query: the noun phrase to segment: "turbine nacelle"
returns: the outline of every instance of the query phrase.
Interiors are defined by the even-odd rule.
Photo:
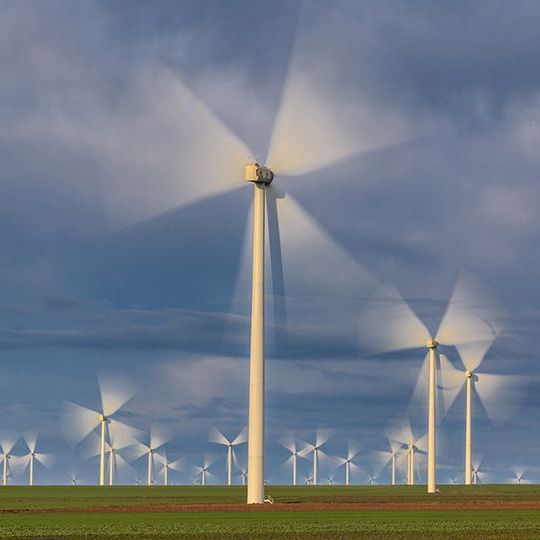
[[[430,349],[436,349],[439,343],[434,339],[429,339],[427,340],[426,341],[426,346]]]
[[[249,182],[257,183],[258,184],[269,185],[272,181],[274,177],[272,170],[267,167],[261,166],[257,163],[250,163],[245,166],[245,180]]]

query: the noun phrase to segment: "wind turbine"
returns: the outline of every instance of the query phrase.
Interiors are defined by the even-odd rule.
[[[244,429],[231,441],[224,436],[217,428],[213,427],[210,432],[208,440],[213,443],[223,445],[227,447],[227,484],[232,486],[234,451],[234,446],[242,444],[246,442],[247,438],[246,430]]]
[[[240,475],[242,483],[242,485],[246,485],[247,474],[246,470],[242,468],[241,470],[240,468]]]
[[[287,465],[290,463],[292,466],[292,485],[296,486],[298,481],[298,456],[303,457],[301,452],[298,448],[297,441],[293,434],[289,434],[285,436],[280,440],[281,447],[282,446],[289,451],[290,455],[283,465]]]
[[[331,438],[331,432],[321,430],[317,430],[316,436],[314,444],[308,443],[306,447],[299,452],[300,457],[305,457],[312,453],[313,459],[313,485],[318,485],[318,474],[319,458],[327,455],[320,448]]]
[[[515,466],[512,471],[513,475],[511,482],[519,485],[523,483],[530,483],[530,481],[524,478],[526,472],[524,467],[521,467]]]
[[[164,450],[155,454],[156,459],[162,464],[162,468],[160,472],[163,474],[164,484],[165,486],[169,485],[169,471],[173,470],[176,471],[180,471],[184,468],[185,464],[183,458],[178,458],[171,462],[168,461],[167,454],[165,450]]]
[[[101,398],[101,410],[97,411],[71,402],[64,402],[61,412],[62,425],[65,438],[73,444],[78,444],[97,428],[100,427],[100,441],[99,486],[105,485],[106,453],[106,440],[107,426],[110,422],[112,416],[116,414],[122,406],[134,396],[139,388],[132,379],[122,374],[115,372],[99,372],[98,380]]]
[[[359,454],[359,450],[350,443],[349,442],[348,448],[347,457],[343,458],[339,457],[336,457],[337,463],[337,468],[344,466],[345,470],[345,485],[349,487],[350,483],[351,473],[354,473],[356,471],[361,471],[362,469],[353,462],[354,458]]]
[[[105,455],[108,460],[107,466],[108,484],[110,486],[114,485],[118,470],[129,468],[129,462],[122,456],[122,452],[128,452],[129,447],[133,445],[142,434],[140,430],[111,418],[107,425],[108,438],[105,443]],[[92,458],[101,454],[101,438],[94,432],[90,433],[89,445],[84,453],[84,457]]]
[[[8,479],[10,475],[10,467],[9,463],[13,456],[10,454],[17,441],[17,437],[13,436],[9,437],[6,437],[0,440],[0,446],[2,451],[3,469],[3,479],[2,483],[5,487],[8,483]]]
[[[381,471],[391,462],[391,485],[396,485],[396,468],[399,451],[402,449],[402,444],[392,439],[389,439],[390,451],[378,451],[374,452],[375,458],[378,464],[375,469],[376,474],[380,475]]]
[[[399,456],[396,449],[392,452],[397,456],[395,463],[400,468],[406,465],[406,481],[407,485],[415,485],[415,475],[416,469],[415,464],[419,456],[426,454],[426,446],[427,434],[420,437],[415,436],[409,422],[403,420],[398,428],[388,433],[388,437],[392,448],[400,448]]]
[[[209,471],[215,460],[215,457],[210,457],[206,455],[203,458],[203,463],[199,466],[195,466],[195,469],[198,474],[200,474],[200,485],[205,486],[209,478],[214,475]]]
[[[419,348],[423,343],[428,349],[428,353],[420,371],[413,396],[423,404],[427,393],[428,403],[427,457],[428,461],[428,493],[436,493],[436,447],[437,395],[437,365],[439,361],[438,348],[439,344],[454,346],[459,350],[470,351],[478,354],[479,346],[484,348],[486,342],[491,343],[497,331],[494,327],[499,320],[494,314],[492,304],[486,305],[485,297],[481,297],[477,280],[462,272],[458,279],[444,315],[436,333],[432,335],[426,326],[403,299],[395,288],[388,286],[384,287],[377,296],[374,306],[367,311],[360,324],[361,334],[364,340],[380,353],[401,350]],[[493,323],[486,323],[486,316],[494,319]],[[380,333],[384,328],[384,336]]]
[[[472,484],[476,485],[483,482],[487,477],[487,472],[483,468],[483,459],[479,457],[471,466],[472,474]]]
[[[141,78],[141,96],[157,96],[157,99],[133,100],[141,103],[134,123],[122,119],[112,122],[111,135],[100,148],[113,172],[107,200],[113,214],[124,222],[136,222],[189,203],[239,188],[244,180],[253,185],[253,222],[248,451],[248,482],[247,503],[264,504],[264,447],[265,237],[265,207],[268,201],[268,217],[270,222],[271,202],[266,200],[275,175],[282,177],[308,175],[363,153],[387,147],[414,138],[410,118],[396,110],[383,110],[375,105],[370,97],[348,87],[342,74],[351,70],[328,56],[328,52],[335,49],[335,32],[338,28],[341,36],[353,35],[349,18],[335,14],[329,19],[314,6],[306,7],[301,12],[301,18],[274,124],[269,131],[271,135],[265,166],[257,163],[248,147],[200,100],[172,73],[163,69],[154,71]],[[346,54],[336,57],[350,59],[354,49],[345,47]],[[118,179],[130,178],[130,184],[115,185]],[[132,149],[147,147],[144,157]],[[178,157],[178,148],[185,150],[183,163]],[[315,59],[318,69],[312,68]]]
[[[169,431],[163,425],[151,424],[150,431],[149,443],[148,445],[138,441],[130,445],[130,454],[135,461],[145,455],[147,456],[147,485],[153,485],[154,456],[157,456],[156,452],[162,448],[171,438]]]
[[[34,486],[34,466],[36,461],[42,464],[46,469],[50,469],[54,460],[54,455],[50,454],[38,453],[36,452],[37,442],[37,434],[33,433],[26,433],[23,437],[29,450],[28,454],[19,457],[23,470],[29,465],[29,485]]]
[[[463,369],[458,369],[445,357],[441,355],[441,374],[444,406],[447,411],[465,386],[465,461],[464,472],[465,484],[469,485],[473,480],[472,450],[472,420],[473,396],[477,395],[493,425],[499,425],[510,419],[516,409],[518,397],[523,395],[523,387],[526,382],[522,376],[487,373],[478,371],[487,353],[501,332],[503,315],[502,310],[498,302],[487,288],[478,283],[460,280],[454,291],[449,309],[450,313],[449,317],[454,323],[446,329],[449,334],[462,336],[460,342],[456,346]],[[474,314],[475,320],[471,321],[470,313]]]

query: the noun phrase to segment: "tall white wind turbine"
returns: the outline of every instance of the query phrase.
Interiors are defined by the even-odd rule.
[[[112,416],[116,414],[122,406],[134,396],[138,390],[138,385],[129,377],[120,373],[109,371],[98,372],[98,380],[101,398],[101,410],[97,411],[72,402],[64,402],[61,411],[61,421],[65,439],[74,444],[78,444],[97,428],[100,427],[100,450],[99,473],[99,485],[105,485],[106,475],[106,458],[107,428]]]
[[[249,378],[248,478],[247,503],[264,503],[265,267],[265,214],[267,210],[269,227],[274,210],[272,206],[279,197],[273,189],[274,176],[282,178],[309,175],[360,154],[395,145],[425,133],[418,121],[388,102],[383,108],[371,94],[360,92],[358,81],[347,82],[357,70],[350,70],[356,49],[345,43],[348,36],[359,35],[352,19],[313,4],[302,8],[298,30],[274,123],[268,131],[271,135],[264,165],[257,163],[247,145],[169,70],[152,68],[135,82],[133,91],[137,93],[132,113],[109,119],[106,125],[95,134],[95,144],[111,171],[106,200],[111,214],[120,226],[138,222],[201,199],[236,190],[243,185],[251,184],[253,193],[252,221],[251,315]]]
[[[217,428],[213,427],[210,432],[208,440],[213,443],[223,445],[227,447],[227,485],[232,485],[233,477],[234,447],[244,443],[247,441],[247,436],[246,429],[244,429],[232,440],[227,439]]]
[[[37,443],[37,433],[25,433],[23,437],[29,450],[28,454],[19,457],[22,468],[24,471],[28,465],[29,469],[29,485],[34,486],[34,473],[35,463],[38,462],[47,469],[50,469],[54,462],[54,454],[36,453]]]

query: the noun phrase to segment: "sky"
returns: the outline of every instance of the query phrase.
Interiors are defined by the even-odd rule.
[[[21,2],[2,0],[0,31],[0,211],[0,381],[0,443],[37,430],[39,451],[58,456],[52,470],[38,469],[38,482],[65,483],[74,474],[88,484],[97,481],[97,463],[65,438],[59,411],[66,399],[97,410],[100,404],[98,373],[111,370],[137,382],[139,391],[116,416],[148,434],[151,424],[165,426],[172,438],[166,445],[168,456],[185,458],[186,466],[171,480],[190,484],[206,453],[218,483],[225,480],[225,449],[207,441],[213,425],[233,439],[247,423],[249,328],[251,189],[242,179],[244,164],[255,159],[276,171],[268,206],[266,415],[267,481],[276,483],[290,480],[282,438],[313,442],[316,431],[333,433],[323,449],[330,456],[345,456],[349,444],[358,449],[357,464],[386,483],[389,470],[380,470],[377,452],[390,450],[387,435],[406,417],[419,440],[426,431],[425,409],[412,397],[425,354],[421,344],[407,350],[388,350],[395,331],[417,317],[392,325],[375,317],[391,286],[398,305],[409,306],[434,336],[460,276],[472,279],[471,306],[485,289],[502,325],[478,372],[508,375],[486,410],[474,394],[474,459],[496,481],[508,481],[518,467],[532,480],[539,478],[540,426],[536,337],[540,322],[538,274],[540,99],[540,5],[535,2],[390,2],[243,0]],[[439,478],[444,483],[463,474],[464,396],[462,391],[440,421]],[[125,483],[144,477],[145,465],[140,459],[122,473]],[[459,349],[440,346],[452,366],[460,368]],[[329,457],[323,463],[324,476],[344,480]],[[501,408],[510,413],[504,422],[491,422]],[[239,463],[245,467],[245,444],[237,448]],[[301,475],[309,476],[310,460],[301,460]],[[12,454],[26,453],[21,437]],[[19,472],[10,481],[23,484],[27,477]],[[386,350],[372,346],[375,334]]]

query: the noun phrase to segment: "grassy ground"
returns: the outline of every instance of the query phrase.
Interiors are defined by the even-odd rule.
[[[373,504],[375,509],[342,509],[332,506],[315,510],[291,504],[287,509],[268,512],[248,511],[242,507],[233,511],[215,506],[213,511],[200,512],[152,511],[152,506],[174,504],[205,504],[209,505],[243,503],[246,497],[243,487],[116,487],[110,488],[88,487],[0,487],[0,537],[23,538],[176,538],[280,538],[286,536],[289,540],[315,538],[483,538],[540,538],[540,510],[515,508],[500,510],[489,509],[489,504],[509,502],[518,506],[522,504],[540,504],[540,485],[506,486],[442,486],[439,495],[427,496],[423,486],[319,486],[270,486],[266,491],[279,503],[358,503]],[[401,504],[435,502],[471,505],[466,509],[400,509]],[[110,507],[108,512],[91,512],[92,507]],[[36,513],[44,509],[54,509],[54,513]],[[380,503],[388,504],[388,509],[380,509]],[[488,509],[478,509],[486,503]]]

